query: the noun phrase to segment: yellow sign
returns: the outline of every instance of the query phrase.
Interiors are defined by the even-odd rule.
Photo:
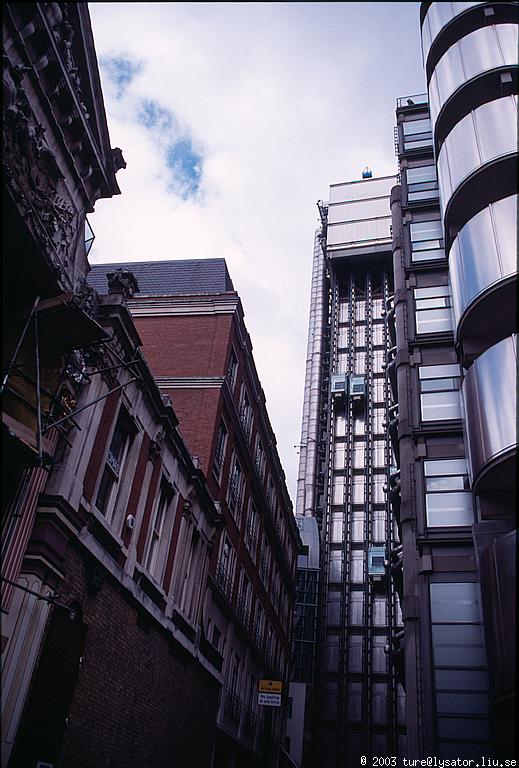
[[[282,681],[270,680],[259,680],[259,693],[274,693],[281,694],[282,690]]]

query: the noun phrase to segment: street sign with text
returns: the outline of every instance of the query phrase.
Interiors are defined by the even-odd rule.
[[[267,693],[259,692],[258,697],[258,703],[260,706],[281,707],[281,694],[273,693]]]

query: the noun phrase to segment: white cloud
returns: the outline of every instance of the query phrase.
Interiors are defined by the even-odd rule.
[[[122,196],[98,203],[91,219],[96,236],[91,261],[224,257],[242,300],[257,365],[291,494],[294,500],[298,457],[293,445],[299,443],[304,377],[308,307],[314,230],[318,220],[315,200],[327,197],[328,184],[358,177],[367,163],[378,177],[395,172],[392,136],[395,97],[424,90],[419,49],[418,3],[93,3],[90,7],[98,58],[128,56],[142,65],[120,99],[105,70],[101,70],[112,146],[122,147],[128,169],[118,173]],[[163,143],[134,119],[142,99],[154,100],[175,115],[179,133],[191,139],[194,150],[203,156],[199,194],[185,200],[168,190],[170,171],[165,164]],[[398,42],[407,30],[408,47]]]

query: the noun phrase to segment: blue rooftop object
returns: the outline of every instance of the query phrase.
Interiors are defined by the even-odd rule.
[[[371,178],[372,176],[372,171],[366,166],[362,173],[362,178]]]

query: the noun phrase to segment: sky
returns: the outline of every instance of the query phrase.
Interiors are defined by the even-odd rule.
[[[96,236],[90,255],[90,263],[224,257],[235,287],[241,298],[256,364],[291,497],[295,505],[305,368],[313,238],[319,220],[316,201],[327,200],[329,184],[358,179],[367,164],[375,177],[397,173],[393,136],[396,97],[425,92],[419,33],[419,2],[141,3],[102,3],[89,3],[112,148],[121,147],[127,167],[116,174],[122,195],[98,202],[89,220]]]

